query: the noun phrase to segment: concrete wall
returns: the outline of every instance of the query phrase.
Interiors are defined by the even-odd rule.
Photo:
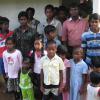
[[[44,20],[45,19],[44,10],[45,5],[49,4],[53,4],[55,6],[59,6],[59,5],[61,1],[62,0],[0,0],[0,16],[4,16],[9,18],[10,20],[10,29],[12,30],[18,26],[19,24],[17,20],[17,16],[20,11],[23,10],[24,10],[28,7],[34,7],[36,10],[35,18],[39,19],[40,20]]]

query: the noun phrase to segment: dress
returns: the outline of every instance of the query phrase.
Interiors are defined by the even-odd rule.
[[[77,63],[76,64],[72,58],[70,61],[71,66],[71,70],[70,81],[70,100],[80,100],[80,95],[79,91],[81,87],[83,79],[82,80],[82,75],[85,74],[87,74],[88,70],[88,67],[86,63],[82,60]]]
[[[31,79],[29,75],[29,72],[28,72],[25,74],[24,75],[21,71],[20,78],[20,84],[19,85],[21,89],[22,93],[23,100],[34,100],[34,94],[33,89],[33,85],[31,81]]]

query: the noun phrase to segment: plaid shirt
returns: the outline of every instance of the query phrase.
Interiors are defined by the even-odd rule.
[[[34,34],[35,36],[36,31],[29,27],[28,28],[25,32],[22,32],[21,27],[20,27],[16,29],[15,29],[13,37],[14,37],[15,40],[16,38],[16,48],[20,50],[21,51],[23,56],[26,56],[29,52],[31,49],[32,51],[34,39]]]

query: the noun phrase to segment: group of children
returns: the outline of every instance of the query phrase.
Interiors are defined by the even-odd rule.
[[[20,12],[18,16],[18,19],[20,23],[20,27],[18,28],[13,32],[9,31],[9,21],[8,19],[4,17],[0,18],[0,32],[1,30],[0,37],[0,74],[3,74],[4,76],[6,86],[5,91],[7,87],[7,92],[15,95],[15,100],[100,100],[100,49],[99,51],[100,43],[100,30],[99,26],[100,22],[100,16],[97,14],[92,14],[89,19],[89,26],[90,28],[84,26],[87,25],[81,22],[81,18],[80,17],[77,21],[76,19],[80,16],[76,15],[78,14],[78,9],[75,4],[71,9],[72,19],[68,20],[65,22],[63,21],[67,20],[65,18],[61,20],[61,24],[56,18],[55,20],[53,13],[54,9],[52,5],[47,5],[45,8],[45,13],[48,18],[45,23],[43,27],[42,27],[40,22],[33,18],[35,11],[33,8],[29,8],[24,11]],[[81,25],[85,27],[84,28],[88,29],[88,32],[83,33],[82,36],[78,36],[74,35],[73,31],[74,32],[78,33],[83,30],[79,29],[81,30],[75,30],[80,27]],[[64,27],[65,36],[64,33],[61,33],[62,29],[60,26],[64,23]],[[73,34],[73,40],[70,39]],[[79,21],[80,25],[77,26],[77,25]],[[71,27],[74,25],[75,26],[76,25],[77,27]],[[44,27],[43,32],[41,29]],[[63,34],[63,38],[62,40],[62,36]],[[76,41],[72,41],[76,39]],[[3,69],[3,65],[4,63],[4,67]],[[79,43],[78,42],[77,40],[79,40]],[[78,46],[80,45],[81,42],[81,46]],[[44,32],[44,34],[41,33]],[[82,37],[81,41],[80,39]],[[63,9],[65,8],[60,8]],[[61,44],[63,43],[64,45]],[[67,49],[66,47],[67,44]],[[68,55],[71,54],[70,56]]]

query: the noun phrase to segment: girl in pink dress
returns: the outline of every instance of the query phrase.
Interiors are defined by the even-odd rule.
[[[69,73],[70,71],[70,63],[68,59],[66,57],[67,53],[67,49],[63,46],[59,46],[61,47],[58,47],[58,53],[60,57],[61,57],[64,62],[65,68],[63,71],[63,93],[62,91],[63,100],[69,100],[69,82],[70,84],[69,80],[70,80],[68,75],[71,73]]]

